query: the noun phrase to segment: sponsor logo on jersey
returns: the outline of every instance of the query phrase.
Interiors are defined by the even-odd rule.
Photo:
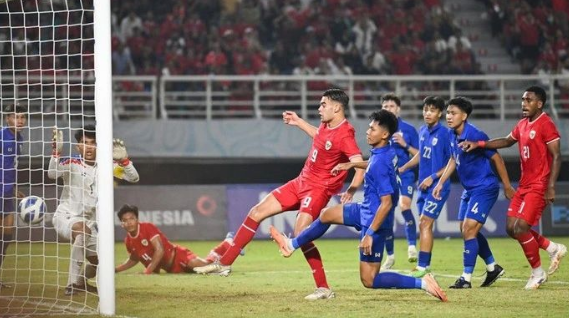
[[[326,150],[330,150],[332,146],[332,142],[330,141],[326,141],[325,146],[325,148]]]
[[[435,146],[437,144],[438,140],[438,138],[434,137],[432,140],[432,145]]]
[[[145,239],[144,238],[141,242],[142,245],[144,246],[148,246],[148,241]]]
[[[530,139],[534,139],[536,134],[537,133],[533,130],[531,130],[529,134]]]

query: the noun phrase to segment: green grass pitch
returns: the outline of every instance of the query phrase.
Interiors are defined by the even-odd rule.
[[[506,270],[506,275],[489,288],[480,288],[484,273],[484,263],[478,259],[472,290],[452,290],[448,288],[462,272],[462,239],[455,238],[448,240],[439,239],[435,241],[432,263],[432,269],[438,281],[448,294],[449,302],[443,303],[419,290],[378,290],[364,289],[359,280],[358,240],[321,240],[316,243],[323,257],[329,283],[336,293],[336,299],[311,302],[302,299],[314,289],[311,273],[301,253],[296,253],[289,259],[281,258],[273,241],[254,241],[246,247],[246,255],[235,262],[232,273],[229,277],[205,276],[190,274],[164,274],[147,276],[140,274],[143,269],[141,264],[130,270],[116,275],[116,315],[126,317],[333,317],[485,317],[567,317],[569,310],[569,257],[563,260],[560,268],[539,290],[527,291],[523,289],[530,273],[530,268],[517,242],[507,238],[494,238],[489,240],[496,259]],[[396,243],[396,270],[406,273],[414,266],[406,261],[406,241],[399,239]],[[200,255],[205,255],[217,242],[178,242]],[[123,244],[117,244],[115,254],[117,264],[127,258]],[[0,314],[6,311],[7,290],[0,291]],[[79,304],[93,304],[97,300],[83,296],[76,298]],[[67,269],[67,264],[61,261],[57,264],[48,262],[44,265],[53,270],[56,265]],[[549,257],[542,251],[543,267],[549,267]],[[27,290],[31,293],[39,293],[40,284],[35,284]],[[557,237],[553,240],[569,245],[569,237]],[[60,290],[56,299],[62,301],[66,299]],[[14,265],[8,257],[4,268]],[[59,277],[60,284],[64,285],[66,277]],[[34,259],[33,268],[38,268],[38,260]],[[18,271],[18,277],[27,275],[22,271]],[[60,247],[59,253],[69,253]],[[3,275],[10,275],[9,271],[4,270]],[[50,275],[43,274],[44,280]]]

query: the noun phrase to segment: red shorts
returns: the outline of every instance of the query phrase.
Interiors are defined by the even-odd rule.
[[[272,191],[272,193],[282,206],[283,211],[299,210],[299,212],[307,213],[312,216],[312,220],[316,220],[319,216],[322,210],[328,203],[331,197],[331,195],[327,189],[303,182],[300,178],[297,177],[278,188]]]
[[[173,273],[179,273],[186,272],[188,267],[187,264],[198,256],[188,249],[180,246],[175,246],[175,253],[176,253],[171,269],[166,272]]]
[[[537,225],[547,204],[544,198],[545,191],[528,188],[518,189],[512,199],[508,211],[508,217],[513,217],[525,220],[529,225],[533,226]]]

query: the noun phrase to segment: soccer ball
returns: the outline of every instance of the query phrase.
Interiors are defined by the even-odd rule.
[[[25,222],[31,224],[36,224],[41,222],[47,209],[45,203],[43,199],[37,196],[28,196],[21,200],[19,204],[19,214],[21,219]]]

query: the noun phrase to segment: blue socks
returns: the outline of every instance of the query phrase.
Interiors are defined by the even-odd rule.
[[[484,260],[485,264],[491,264],[495,262],[495,260],[491,251],[487,240],[482,233],[479,232],[476,238],[478,242],[478,255]]]
[[[416,245],[417,236],[417,232],[416,223],[413,215],[411,209],[406,209],[408,210],[402,211],[402,216],[404,217],[405,221],[405,228],[408,245]]]
[[[327,231],[331,224],[325,224],[320,221],[320,219],[317,219],[297,237],[292,240],[292,244],[295,249],[297,249],[304,245],[313,241],[321,237]]]
[[[414,277],[408,276],[393,272],[385,272],[383,273],[378,273],[374,279],[372,287],[376,289],[387,289],[391,288],[404,289],[421,289],[422,280]]]
[[[394,253],[394,236],[393,229],[390,229],[388,234],[386,234],[385,241],[385,248],[388,255],[393,255]]]
[[[431,258],[432,254],[429,252],[427,252],[419,251],[418,260],[418,266],[420,267],[427,268],[429,267],[431,262]]]
[[[469,274],[473,273],[476,262],[476,258],[478,257],[478,253],[479,247],[478,240],[476,239],[472,239],[464,241],[463,261],[464,269],[464,273]]]

